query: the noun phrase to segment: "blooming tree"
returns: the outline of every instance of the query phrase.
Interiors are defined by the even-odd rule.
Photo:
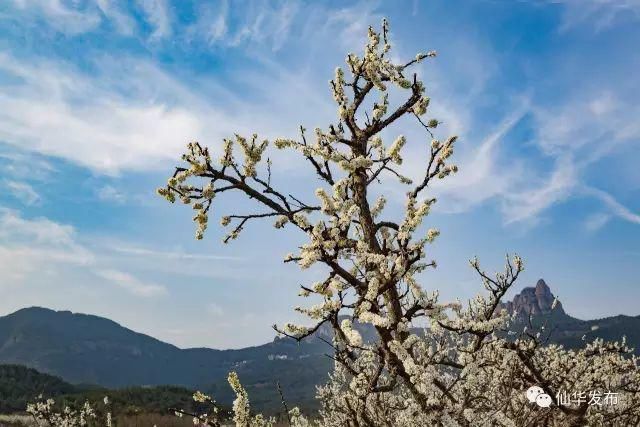
[[[440,122],[429,116],[429,100],[423,83],[411,69],[414,65],[436,56],[435,52],[420,53],[404,64],[391,61],[388,25],[383,21],[381,33],[370,28],[363,55],[348,54],[346,71],[338,67],[329,85],[338,108],[338,121],[324,129],[316,128],[312,137],[302,126],[299,137],[261,140],[256,136],[225,139],[219,158],[214,158],[210,149],[198,143],[190,143],[182,159],[186,165],[178,167],[159,193],[172,203],[179,200],[195,209],[196,239],[203,239],[213,202],[227,193],[238,193],[255,202],[256,211],[222,216],[221,225],[230,229],[223,242],[234,241],[251,221],[272,220],[275,228],[302,232],[308,239],[297,253],[287,255],[283,262],[296,263],[303,269],[322,264],[326,277],[301,289],[301,296],[318,298],[318,304],[296,309],[314,321],[311,326],[289,324],[274,328],[280,333],[300,341],[327,323],[334,329],[335,369],[328,384],[318,390],[322,402],[321,425],[539,425],[580,425],[612,422],[616,425],[634,425],[640,422],[639,378],[637,361],[623,343],[595,342],[578,351],[543,345],[545,336],[530,330],[511,337],[507,333],[510,319],[499,303],[524,268],[519,256],[507,257],[505,272],[489,276],[474,258],[471,262],[487,291],[465,304],[440,302],[437,291],[427,291],[419,284],[420,273],[437,265],[425,259],[427,246],[440,234],[436,229],[423,230],[420,226],[437,200],[428,193],[434,182],[457,172],[457,167],[450,162],[457,136],[439,140],[433,134]],[[266,156],[272,145],[278,150],[294,150],[324,184],[316,190],[314,203],[272,185],[272,161]],[[401,173],[403,147],[409,142],[400,134],[390,144],[381,137],[395,130],[400,118],[412,118],[424,131],[427,142],[423,175],[416,183]],[[406,189],[405,212],[396,219],[385,216],[385,197],[372,198],[372,187],[383,181],[396,181]],[[557,399],[561,390],[585,392],[605,389],[620,395],[616,405],[596,405],[583,401],[564,405]],[[238,395],[236,424],[253,425],[248,415],[248,398],[235,377],[230,379]],[[535,385],[550,399],[551,407],[541,407],[528,401],[525,391]],[[355,326],[356,322],[374,325],[378,340],[366,343]],[[392,107],[389,92],[396,92],[405,99]],[[294,424],[305,425],[309,422],[294,411]]]

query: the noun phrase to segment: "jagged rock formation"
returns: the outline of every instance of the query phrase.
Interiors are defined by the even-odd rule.
[[[590,320],[580,320],[566,313],[559,300],[554,304],[555,297],[544,280],[540,278],[535,287],[526,287],[510,301],[502,304],[501,307],[505,309],[511,314],[515,314],[514,319],[510,326],[511,331],[520,332],[526,327],[530,331],[538,330],[548,334],[549,342],[560,344],[568,348],[579,348],[584,346],[585,342],[589,342],[596,338],[601,338],[607,341],[620,341],[624,335],[630,347],[635,348],[635,354],[640,355],[640,316],[633,316],[619,315],[605,318]]]
[[[526,287],[510,301],[502,304],[502,307],[506,309],[509,313],[515,313],[520,317],[525,317],[530,315],[535,316],[543,315],[552,313],[565,315],[562,305],[559,300],[553,308],[553,303],[555,298],[546,282],[543,279],[539,279],[535,287]]]

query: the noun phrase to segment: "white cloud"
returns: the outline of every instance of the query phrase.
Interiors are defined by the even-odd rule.
[[[9,0],[9,3],[15,8],[15,12],[26,14],[29,17],[42,19],[50,26],[60,32],[71,35],[80,34],[94,29],[101,23],[101,18],[94,8],[88,7],[80,7],[76,4],[57,0]]]
[[[119,34],[132,37],[139,35],[142,26],[135,21],[134,14],[129,9],[133,6],[150,28],[149,42],[158,43],[176,35],[172,10],[176,2],[169,0],[138,0],[131,2],[120,0],[91,0],[80,2],[68,2],[60,0],[9,0],[10,14],[0,15],[0,19],[17,19],[39,25],[44,24],[61,33],[73,36],[97,30],[103,22],[110,22]],[[223,0],[216,2],[203,2],[197,5],[197,20],[183,31],[179,31],[178,38],[186,35],[188,40],[203,40],[209,43],[219,43],[225,46],[238,46],[250,43],[269,46],[274,51],[279,50],[288,39],[295,20],[303,6],[298,1],[269,1],[253,0],[235,4],[235,8],[230,8],[228,0]],[[308,6],[305,20],[315,9]]]
[[[140,280],[119,268],[117,260],[110,259],[104,251],[99,248],[90,248],[81,242],[77,232],[72,226],[60,224],[45,218],[26,219],[15,211],[0,208],[0,270],[3,276],[3,285],[12,286],[34,282],[40,279],[43,273],[53,274],[66,280],[80,272],[96,275],[121,287],[131,294],[142,297],[160,296],[167,293],[167,289],[163,286],[150,282]]]
[[[640,114],[640,109],[610,90],[603,90],[587,98],[570,99],[554,107],[545,107],[533,104],[526,99],[497,125],[474,149],[464,149],[462,143],[474,147],[473,140],[465,141],[469,124],[459,122],[461,138],[454,162],[460,166],[460,172],[446,180],[445,184],[435,183],[434,194],[444,200],[443,206],[444,212],[464,212],[488,200],[495,200],[501,207],[505,224],[526,223],[535,225],[546,210],[573,197],[595,197],[602,201],[614,216],[636,223],[639,216],[619,203],[606,192],[592,189],[584,190],[585,177],[607,156],[615,155],[617,149],[640,139],[640,126],[635,118]],[[515,154],[507,156],[502,154],[505,148],[513,149],[513,143],[504,137],[526,116],[532,118],[534,125],[533,148],[537,149],[547,165],[541,166],[539,161]],[[411,178],[417,179],[423,166],[424,155],[405,155]],[[599,216],[598,220],[590,218],[586,227],[604,226],[607,222]],[[448,128],[444,134],[451,134]]]
[[[96,5],[105,16],[112,21],[117,31],[122,34],[131,36],[135,33],[137,26],[133,18],[121,9],[115,0],[96,0]]]
[[[508,223],[535,218],[548,208],[573,196],[594,196],[600,200],[617,216],[631,222],[637,222],[637,216],[619,203],[604,191],[584,187],[585,176],[605,157],[611,155],[622,145],[636,142],[640,137],[640,126],[636,119],[640,111],[637,106],[625,101],[610,91],[603,91],[589,98],[571,99],[556,107],[537,107],[533,109],[537,135],[535,142],[540,151],[553,161],[554,167],[546,180],[522,189],[510,198],[519,202],[506,210]]]
[[[59,63],[42,62],[26,63],[7,56],[0,56],[0,69],[23,80],[24,84],[9,88],[0,95],[0,139],[24,149],[64,158],[91,169],[113,174],[123,169],[153,168],[164,160],[176,159],[185,143],[195,137],[203,135],[205,116],[215,119],[220,114],[195,106],[192,112],[180,106],[170,106],[161,101],[147,101],[143,99],[131,99],[119,94],[105,75],[102,81],[80,73]],[[179,84],[173,81],[175,92],[180,92]],[[159,74],[158,79],[162,78],[162,72],[155,70]]]
[[[44,218],[26,219],[15,211],[0,209],[0,269],[6,282],[22,282],[31,275],[35,275],[49,268],[54,268],[60,265],[76,265],[85,266],[91,264],[94,260],[93,253],[77,241],[77,236],[73,227],[60,224]]]
[[[240,260],[240,258],[229,256],[201,253],[192,253],[173,251],[169,252],[140,247],[117,244],[113,245],[107,245],[107,249],[120,253],[130,255],[178,260],[220,260],[227,261]]]
[[[148,22],[153,27],[153,31],[150,37],[151,40],[158,40],[170,36],[172,33],[171,20],[169,8],[168,4],[166,0],[138,0],[139,5],[145,14]]]
[[[26,180],[42,182],[47,180],[56,170],[52,164],[41,156],[34,153],[25,152],[17,147],[11,146],[0,142],[0,165],[5,174],[17,180]]]
[[[640,0],[547,0],[548,2],[563,5],[563,21],[560,27],[561,32],[575,29],[586,24],[593,28],[597,32],[608,29],[621,19],[626,18],[640,19]]]
[[[97,271],[97,275],[110,282],[119,286],[131,294],[142,297],[154,297],[168,294],[167,293],[167,289],[163,286],[153,283],[140,281],[140,280],[128,273],[116,270],[108,269],[110,270],[101,270]]]
[[[230,8],[228,0],[223,0],[216,3],[203,3],[198,9],[198,20],[186,30],[190,39],[202,39],[208,43],[231,47],[246,46],[266,46],[275,51],[279,50],[287,41],[290,35],[294,19],[298,14],[301,7],[299,2],[291,1],[268,2],[264,1],[252,1],[244,2],[241,7]]]
[[[524,172],[515,161],[508,168],[502,167],[500,156],[500,145],[508,143],[502,139],[515,127],[528,111],[528,103],[524,102],[506,117],[478,144],[477,148],[468,151],[456,156],[454,162],[460,166],[460,172],[446,180],[444,184],[436,188],[436,194],[446,199],[445,204],[450,206],[444,210],[451,212],[463,212],[490,199],[498,198],[510,204],[509,198],[518,184],[523,181]]]
[[[82,263],[85,263],[92,259],[91,253],[76,241],[76,232],[73,227],[57,223],[46,218],[25,219],[16,212],[9,210],[1,210],[2,214],[0,218],[0,235],[4,242],[19,244],[26,241],[37,246],[60,250],[58,258],[71,260]]]
[[[187,141],[198,140],[215,147],[217,142],[235,132],[250,133],[257,131],[264,136],[293,136],[300,122],[309,128],[326,123],[336,115],[324,81],[311,74],[320,72],[298,63],[293,68],[267,61],[257,48],[254,67],[247,67],[234,74],[230,84],[218,84],[214,78],[195,77],[190,83],[185,76],[177,78],[161,69],[155,64],[130,57],[88,59],[97,72],[87,73],[66,62],[36,58],[26,59],[5,54],[0,56],[0,71],[13,82],[0,92],[0,139],[24,150],[62,158],[103,174],[118,174],[124,171],[165,169],[179,157]],[[251,2],[242,19],[231,26],[226,17],[225,2],[221,5],[212,38],[222,37],[227,45],[248,44],[258,48],[266,42],[275,50],[286,41],[299,6],[297,2],[273,3]],[[142,3],[149,14],[157,13],[159,35],[171,30],[166,4],[147,1]],[[112,1],[102,0],[98,5],[102,14],[112,16],[123,9]],[[309,39],[309,43],[322,45],[331,34],[324,34],[319,39]],[[331,74],[330,64],[322,74]],[[285,124],[281,117],[289,118]]]
[[[536,186],[535,183],[528,188],[523,188],[519,190],[515,188],[508,194],[506,194],[503,203],[503,211],[505,215],[505,220],[507,224],[515,223],[525,221],[536,221],[541,213],[550,207],[564,200],[570,196],[577,182],[576,172],[573,163],[566,158],[560,158],[556,163],[555,169],[547,179],[540,186]]]
[[[114,175],[124,171],[167,170],[179,157],[188,141],[199,140],[217,149],[218,142],[236,132],[248,134],[258,131],[261,136],[272,137],[295,134],[298,122],[313,127],[327,114],[333,115],[328,90],[318,96],[317,86],[308,84],[304,73],[267,63],[256,64],[262,71],[247,70],[246,75],[239,73],[235,76],[259,101],[244,99],[245,92],[233,92],[208,80],[201,80],[194,86],[189,86],[150,63],[129,58],[120,58],[116,62],[107,57],[95,64],[104,72],[97,75],[88,75],[65,63],[40,60],[26,61],[0,54],[0,71],[12,76],[23,83],[4,87],[0,95],[0,139],[24,150],[62,158],[100,173]],[[293,95],[307,97],[306,109],[300,109],[298,103],[292,103]],[[289,117],[287,122],[282,122],[281,117]]]
[[[126,195],[114,187],[110,185],[103,185],[96,193],[98,198],[103,201],[112,202],[120,204],[124,203],[126,200]]]
[[[634,214],[608,198],[606,194],[582,190],[585,178],[604,156],[612,156],[621,145],[632,143],[640,138],[640,127],[635,119],[640,111],[636,106],[624,101],[612,92],[604,90],[588,98],[570,99],[556,106],[546,107],[526,102],[500,123],[493,132],[480,143],[477,149],[468,153],[456,154],[461,171],[438,190],[443,196],[451,198],[447,203],[455,202],[453,211],[466,210],[488,199],[495,199],[500,205],[506,224],[523,223],[536,224],[546,210],[573,197],[595,196],[606,204],[616,216],[634,222]],[[533,145],[545,159],[543,164],[518,155],[501,156],[500,140],[526,115],[533,119],[534,127]],[[604,226],[606,221],[589,219],[587,227]],[[510,141],[502,141],[506,147]]]
[[[594,196],[600,200],[609,208],[611,213],[619,218],[636,224],[640,224],[640,213],[636,213],[619,202],[610,194],[602,190],[591,187],[584,187],[583,190],[586,194]]]
[[[226,37],[229,30],[227,21],[229,18],[229,4],[228,0],[221,0],[220,2],[214,3],[204,3],[200,5],[198,12],[199,19],[187,29],[190,39],[204,39],[208,44],[213,44],[222,40]],[[217,8],[213,6],[217,4]]]
[[[325,22],[324,30],[334,34],[337,40],[346,48],[350,50],[355,49],[360,49],[366,41],[368,27],[371,25],[379,25],[383,16],[378,10],[380,1],[369,1],[367,2],[359,2],[353,6],[349,6],[330,11],[327,15]]]
[[[114,0],[90,0],[81,2],[75,1],[70,2],[59,0],[9,0],[9,5],[12,9],[10,13],[4,16],[0,15],[0,19],[20,19],[21,23],[29,22],[35,25],[46,25],[63,34],[74,36],[95,31],[105,22],[110,22],[118,34],[126,36],[135,36],[139,31],[139,27],[134,17],[127,8],[131,6],[129,2]],[[150,41],[156,42],[173,34],[169,4],[166,0],[138,0],[137,5],[147,23],[151,28]]]
[[[12,196],[29,206],[38,204],[41,200],[41,196],[29,183],[17,181],[5,181],[4,186],[9,192]]]
[[[197,139],[216,148],[216,141],[235,132],[246,133],[257,131],[266,136],[294,136],[298,122],[309,128],[327,123],[335,113],[324,86],[305,65],[292,69],[258,57],[255,69],[240,72],[233,78],[247,90],[239,93],[204,79],[190,85],[187,79],[179,80],[152,64],[130,58],[103,59],[98,64],[105,74],[90,76],[61,62],[27,61],[7,56],[0,57],[0,70],[18,77],[24,84],[10,86],[0,97],[0,138],[29,150],[64,158],[100,173],[117,174],[124,171],[166,168],[177,159],[186,141]],[[492,68],[488,48],[480,46],[470,64],[468,96],[456,104],[447,104],[452,88],[441,85],[449,78],[444,73],[429,81],[435,93],[433,110],[446,125],[446,129],[460,133],[461,139],[456,155],[461,172],[436,190],[447,200],[448,211],[463,212],[492,199],[501,205],[506,223],[534,220],[548,208],[573,196],[589,166],[614,150],[616,146],[640,135],[640,124],[634,119],[639,108],[621,100],[614,92],[603,90],[588,98],[572,99],[553,107],[531,106],[525,101],[475,145],[470,130],[476,131],[478,121],[471,120],[472,106],[484,94]],[[293,24],[301,12],[297,3],[273,3],[249,2],[239,21],[226,1],[217,6],[200,6],[201,19],[186,31],[192,38],[202,34],[212,42],[229,46],[242,44],[260,47],[266,42],[274,49],[281,47],[291,36]],[[322,45],[332,33],[332,44],[346,43],[353,49],[364,39],[367,25],[378,20],[377,4],[361,4],[333,10],[312,7],[324,22],[319,35],[303,33],[311,45]],[[536,122],[535,144],[554,168],[531,175],[532,162],[523,157],[503,158],[502,154],[509,142],[500,140],[530,112]],[[148,0],[141,3],[158,37],[172,33],[168,3]],[[98,4],[105,15],[123,10],[111,1],[103,0]],[[112,188],[104,187],[99,194],[114,201],[123,200]],[[407,156],[406,165],[410,170],[420,170],[419,156]],[[305,110],[290,99],[306,99]],[[248,91],[253,100],[243,98]]]
[[[586,166],[598,160],[609,153],[620,144],[631,142],[640,137],[640,125],[635,119],[640,112],[640,107],[631,101],[627,101],[622,93],[616,93],[611,90],[601,90],[596,93],[592,92],[574,97],[552,106],[537,106],[534,110],[534,115],[538,136],[536,142],[540,148],[545,154],[553,156],[566,155],[573,155],[581,166]]]
[[[269,7],[266,2],[254,2],[251,8],[245,9],[245,20],[237,29],[235,33],[230,37],[229,42],[230,46],[237,46],[246,42],[262,42],[266,41],[270,43],[273,50],[278,50],[283,44],[287,38],[294,17],[298,9],[297,2],[290,2],[274,3],[274,7]]]

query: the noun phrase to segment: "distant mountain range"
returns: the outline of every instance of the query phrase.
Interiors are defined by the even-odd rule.
[[[287,339],[277,338],[267,344],[235,350],[216,350],[205,348],[182,349],[128,329],[110,320],[95,316],[33,307],[24,309],[0,318],[0,364],[19,364],[59,377],[73,384],[92,384],[113,388],[132,386],[177,385],[212,393],[218,401],[227,404],[233,400],[232,393],[225,380],[229,370],[236,370],[248,391],[256,408],[267,410],[277,408],[280,400],[275,384],[280,382],[286,398],[290,404],[310,408],[315,406],[315,386],[324,382],[333,362],[326,355],[332,349],[324,340],[331,341],[332,333],[329,328],[321,328],[315,335],[300,343]],[[576,319],[566,314],[559,303],[552,309],[554,297],[544,281],[540,280],[535,287],[525,288],[510,302],[503,305],[508,311],[519,313],[522,326],[530,313],[537,326],[545,322],[551,331],[551,341],[574,347],[581,345],[583,334],[589,340],[600,337],[610,340],[619,340],[625,334],[628,342],[637,348],[640,344],[640,317],[618,316],[588,321]],[[375,335],[371,327],[358,325],[365,339],[373,339]]]
[[[230,370],[236,370],[248,390],[254,397],[256,408],[266,407],[280,401],[276,386],[279,380],[285,393],[302,406],[314,405],[315,385],[325,380],[333,362],[324,355],[332,350],[326,343],[316,337],[299,344],[291,339],[278,339],[263,345],[236,350],[217,350],[205,348],[183,349],[128,329],[110,320],[96,316],[33,307],[24,309],[0,318],[0,364],[19,364],[59,377],[73,384],[92,384],[115,388],[137,385],[150,386],[171,384],[199,389],[213,394],[219,402],[230,403],[233,399],[232,391],[225,381]]]

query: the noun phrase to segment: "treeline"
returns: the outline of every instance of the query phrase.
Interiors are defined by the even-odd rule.
[[[36,370],[17,365],[0,365],[0,413],[9,413],[21,411],[25,409],[27,402],[35,400],[36,397],[41,394],[48,397],[55,397],[66,394],[70,394],[78,391],[74,386],[57,377],[41,373]]]
[[[193,396],[194,391],[179,386],[155,386],[153,387],[132,387],[114,390],[98,389],[80,391],[72,394],[61,396],[55,401],[62,406],[79,407],[85,402],[102,402],[104,396],[108,397],[110,411],[116,415],[131,415],[151,413],[162,414],[168,413],[170,408],[176,408],[195,413],[206,412],[206,407],[194,401]]]
[[[108,397],[111,410],[114,414],[131,415],[154,413],[159,414],[166,414],[170,408],[178,408],[193,412],[199,412],[203,410],[192,398],[194,391],[186,388],[176,386],[132,387],[114,390],[91,386],[79,386],[70,384],[57,377],[39,372],[37,370],[17,365],[0,365],[0,413],[10,414],[24,411],[28,402],[34,402],[41,394],[45,398],[54,398],[57,406],[63,407],[68,406],[78,408],[87,401],[94,405],[98,402],[102,402],[105,396]]]

